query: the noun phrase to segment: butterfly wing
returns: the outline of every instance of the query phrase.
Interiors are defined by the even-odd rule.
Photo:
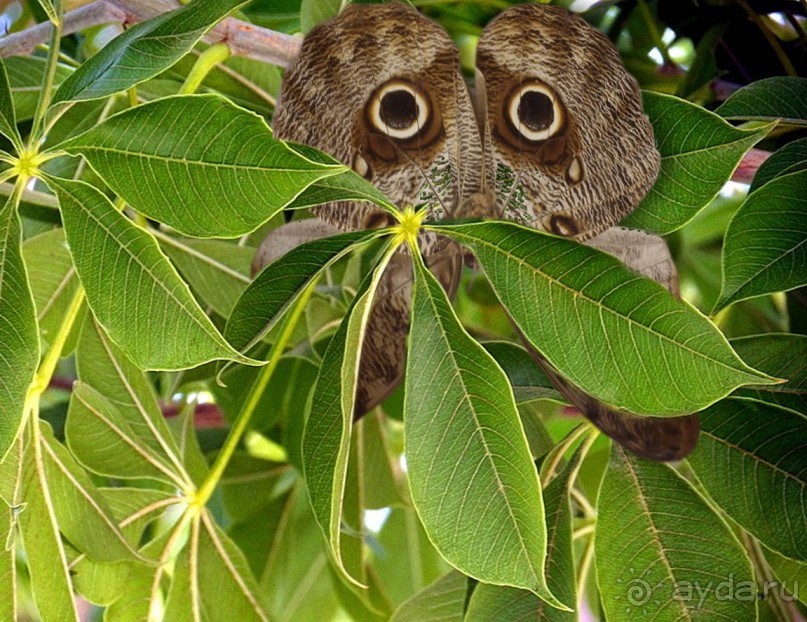
[[[329,153],[373,183],[401,208],[407,205],[429,204],[434,219],[453,215],[458,205],[479,190],[482,147],[469,95],[461,75],[458,51],[445,31],[412,8],[401,4],[349,5],[338,17],[315,28],[306,36],[297,59],[286,72],[272,127],[279,138],[303,143]],[[411,260],[396,256],[384,274],[363,347],[356,408],[359,415],[384,399],[400,381],[404,370],[411,287]],[[393,225],[390,215],[366,203],[340,201],[312,208],[314,215],[343,231]],[[426,260],[452,295],[462,268],[460,248],[433,235],[421,241]]]
[[[498,215],[561,235],[586,239],[612,226],[633,209],[652,186],[659,171],[660,158],[653,141],[652,127],[643,112],[638,84],[625,69],[616,50],[603,34],[586,23],[582,18],[559,7],[523,3],[504,12],[488,25],[477,44],[477,70],[483,77],[486,104],[487,144],[495,169],[495,191]]]
[[[677,294],[675,268],[664,240],[643,233],[613,228],[650,191],[658,173],[661,159],[654,145],[652,127],[642,110],[639,86],[624,68],[617,52],[605,36],[576,15],[557,7],[524,3],[507,10],[489,24],[480,39],[477,51],[477,98],[487,159],[494,170],[495,216],[513,220],[560,235],[590,241],[591,245],[617,256],[638,273],[653,278]],[[663,461],[681,459],[694,448],[699,432],[698,415],[662,419],[641,416],[603,404],[563,378],[529,341],[521,336],[530,353],[556,385],[599,429],[642,457]]]

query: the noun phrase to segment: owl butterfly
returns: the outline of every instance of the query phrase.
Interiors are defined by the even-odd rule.
[[[634,269],[675,289],[676,275],[664,241],[644,233],[613,228],[651,188],[658,172],[660,159],[653,142],[652,127],[642,111],[638,87],[607,38],[577,16],[557,7],[523,3],[506,10],[486,27],[477,44],[475,88],[469,90],[461,74],[458,50],[444,30],[409,6],[394,4],[349,5],[338,17],[311,30],[286,75],[272,124],[278,137],[312,146],[332,155],[372,182],[399,206],[428,204],[430,219],[477,217],[507,219],[586,243],[616,255]],[[404,372],[412,276],[411,258],[400,253],[386,269],[371,315],[362,352],[356,408],[357,417],[383,401],[399,383]],[[525,339],[530,353],[568,399],[605,433],[640,456],[657,460],[680,459],[694,447],[699,429],[697,415],[665,419],[641,417],[604,405],[561,377]],[[269,234],[255,259],[259,268],[295,244],[340,231],[393,225],[390,215],[364,202],[335,202],[312,209],[316,218],[293,222]],[[431,234],[419,240],[426,262],[450,295],[455,294],[463,264],[463,251],[454,243]]]

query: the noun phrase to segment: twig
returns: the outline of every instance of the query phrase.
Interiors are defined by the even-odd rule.
[[[232,54],[284,67],[288,66],[298,53],[301,41],[299,37],[273,31],[233,18],[226,18],[215,26],[203,39],[208,43],[225,43],[230,47]],[[97,0],[65,15],[64,36],[103,24],[118,23],[127,26],[180,7],[176,0]],[[0,39],[0,57],[29,54],[38,46],[48,41],[53,24],[46,22]]]

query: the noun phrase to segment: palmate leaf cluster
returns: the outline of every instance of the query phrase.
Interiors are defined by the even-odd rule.
[[[0,75],[0,187],[7,197],[0,213],[0,530],[0,618],[80,619],[80,599],[96,604],[107,620],[307,620],[311,619],[402,620],[577,619],[577,609],[605,619],[786,619],[797,614],[807,590],[807,424],[805,402],[807,347],[799,289],[807,285],[807,146],[796,134],[807,125],[807,80],[791,76],[762,79],[738,91],[713,112],[698,103],[703,85],[685,75],[642,96],[663,159],[658,183],[624,225],[667,236],[679,266],[684,302],[600,251],[507,222],[433,223],[421,226],[456,240],[474,255],[485,272],[467,275],[453,304],[416,253],[407,370],[403,387],[363,420],[352,420],[360,347],[382,271],[394,253],[414,240],[406,232],[419,216],[398,211],[376,189],[327,155],[273,138],[270,120],[279,82],[278,69],[238,57],[213,67],[201,36],[229,13],[275,29],[306,30],[338,10],[340,2],[254,3],[197,0],[127,29],[92,55],[65,38],[63,59],[44,54],[5,58]],[[697,449],[680,466],[645,462],[609,442],[579,416],[563,415],[562,397],[517,342],[502,306],[530,342],[570,381],[608,404],[660,418],[701,411],[702,434]],[[403,226],[341,234],[299,246],[252,278],[249,264],[264,234],[314,205],[338,199],[369,200],[403,218]],[[723,187],[755,144],[775,152],[756,172],[746,196],[728,197]],[[443,12],[430,7],[464,46],[486,16],[477,7]],[[25,9],[59,22],[63,8],[45,0]],[[200,70],[205,79],[193,90],[184,79]],[[637,35],[630,68],[647,44]],[[213,409],[215,426],[205,427],[203,413]]]

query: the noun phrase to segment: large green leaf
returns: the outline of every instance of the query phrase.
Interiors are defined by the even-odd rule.
[[[394,613],[390,622],[463,622],[467,597],[469,589],[469,578],[456,571],[452,571],[447,573],[422,590],[415,594],[399,606]]]
[[[4,60],[8,76],[15,109],[17,122],[30,120],[35,114],[39,94],[41,90],[47,62],[45,57],[21,56],[12,56]],[[72,68],[65,65],[58,64],[56,70],[53,82],[57,85],[73,72]]]
[[[278,527],[266,548],[260,551],[264,558],[259,586],[261,593],[266,594],[270,610],[280,620],[299,620],[334,619],[337,606],[331,585],[331,575],[327,556],[322,547],[321,532],[311,510],[301,479],[295,481],[290,493],[280,506],[281,514],[270,519],[277,521]],[[265,534],[267,520],[253,524],[252,534]],[[253,537],[248,548],[254,550],[256,541]]]
[[[595,543],[598,582],[601,600],[609,622],[631,621],[649,616],[660,622],[684,620],[756,620],[756,589],[750,564],[739,542],[724,523],[682,477],[667,465],[634,458],[614,444],[611,460],[599,493]]]
[[[66,449],[58,442],[48,430],[44,429],[41,439],[42,461],[60,531],[65,535],[73,546],[93,560],[102,562],[131,561],[138,556],[117,525],[108,506],[88,475],[75,461]]]
[[[715,311],[733,302],[758,295],[797,288],[807,283],[807,182],[807,170],[776,177],[748,197],[734,217],[728,227],[723,248],[723,287]]]
[[[56,519],[52,495],[45,476],[39,439],[34,438],[26,447],[22,459],[22,496],[25,506],[19,514],[18,523],[23,544],[35,602],[41,619],[47,622],[61,622],[78,621],[67,557]]]
[[[80,381],[74,386],[66,424],[67,444],[79,461],[92,471],[115,478],[147,478],[165,482],[181,488],[187,480],[182,468],[178,450],[172,438],[159,407],[151,384],[140,370],[135,367],[113,343],[93,318],[89,317],[84,324],[77,350],[76,362]]]
[[[298,296],[328,267],[362,244],[378,237],[378,231],[356,231],[302,244],[262,270],[244,291],[236,303],[229,317],[224,333],[228,341],[237,349],[245,352],[258,342],[277,322]]]
[[[21,250],[22,235],[20,221],[11,198],[0,209],[0,414],[0,461],[6,454],[18,433],[22,419],[27,393],[35,374],[39,357],[39,341],[35,311]]]
[[[744,361],[756,368],[772,376],[789,380],[783,384],[739,389],[737,394],[763,401],[801,413],[807,413],[807,336],[792,334],[764,334],[745,337],[732,340],[731,345]]]
[[[565,377],[587,392],[612,405],[636,413],[661,416],[685,414],[699,410],[746,383],[770,384],[773,380],[743,364],[714,325],[687,304],[673,298],[661,285],[633,273],[615,258],[591,248],[510,223],[494,222],[432,227],[474,250],[498,296],[527,338]]]
[[[342,558],[341,525],[343,507],[359,368],[361,347],[377,287],[391,255],[389,249],[384,257],[362,284],[348,312],[326,350],[313,396],[309,416],[306,423],[302,446],[304,473],[312,509],[325,537],[330,554],[338,570],[349,580],[357,582],[349,573]]]
[[[10,85],[4,62],[0,59],[0,133],[7,138],[18,148],[23,144],[17,128],[14,107]]]
[[[158,234],[161,248],[177,267],[202,302],[210,306],[215,312],[224,317],[229,315],[235,302],[250,282],[250,265],[255,252],[254,248],[240,246],[230,241],[185,239]]]
[[[464,573],[485,582],[524,588],[557,606],[563,607],[547,587],[544,569],[547,539],[541,488],[507,378],[491,356],[461,327],[440,284],[419,259],[415,263],[415,277],[406,382],[404,415],[407,467],[413,502],[430,538],[445,559]]]
[[[4,546],[0,548],[0,619],[13,620],[18,620],[17,604],[16,557],[16,535],[15,514],[20,508],[14,506],[20,500],[15,498],[15,492],[18,482],[18,466],[22,457],[20,452],[22,443],[16,442],[8,452],[4,460],[0,462],[0,534],[7,534]]]
[[[67,240],[90,306],[98,319],[116,342],[141,369],[183,369],[216,359],[227,359],[250,362],[230,347],[193,298],[187,285],[180,278],[158,246],[154,238],[115,209],[106,197],[93,187],[81,182],[48,177],[48,183],[58,196]]]
[[[749,120],[762,120],[779,119],[789,124],[798,125],[807,125],[807,78],[778,76],[756,81],[732,94],[716,111],[725,118]]]
[[[570,503],[570,489],[584,454],[579,448],[575,456],[562,472],[543,489],[547,526],[547,556],[545,564],[547,583],[553,593],[562,601],[571,605],[577,602],[574,557],[572,542],[572,509]],[[510,587],[481,584],[476,587],[469,601],[466,622],[482,622],[490,620],[524,620],[573,622],[577,617],[574,613],[553,608],[530,592]]]
[[[776,177],[807,169],[807,137],[789,143],[775,152],[758,168],[748,192],[753,192]]]
[[[653,125],[657,145],[662,157],[661,168],[656,184],[636,209],[620,223],[627,227],[665,234],[675,231],[690,220],[716,196],[722,186],[729,179],[745,153],[769,131],[770,126],[747,130],[734,128],[719,116],[699,106],[668,95],[643,92],[644,107]]]
[[[217,95],[191,95],[164,98],[114,115],[94,128],[59,145],[69,153],[83,155],[106,183],[137,210],[188,235],[200,237],[235,237],[252,231],[294,200],[307,186],[326,177],[344,173],[348,168],[332,160],[327,164],[312,161],[275,139],[263,118],[239,108]],[[330,200],[353,197],[348,191],[331,193]]]
[[[257,587],[242,553],[212,520],[205,511],[199,519],[192,522],[190,537],[186,549],[179,557],[166,606],[165,618],[179,622],[200,620],[228,622],[232,620],[265,622],[270,620],[259,599]]]
[[[211,27],[245,1],[243,0],[195,0],[177,9],[132,26],[110,42],[100,51],[82,64],[70,77],[65,80],[54,95],[53,104],[70,101],[102,98],[123,91],[160,73],[182,58]]]
[[[807,560],[807,514],[803,503],[807,493],[807,465],[804,458],[807,447],[807,417],[798,413],[750,400],[732,398],[718,403],[701,414],[701,435],[698,445],[688,459],[697,476],[716,504],[734,520],[772,549],[794,559]]]

